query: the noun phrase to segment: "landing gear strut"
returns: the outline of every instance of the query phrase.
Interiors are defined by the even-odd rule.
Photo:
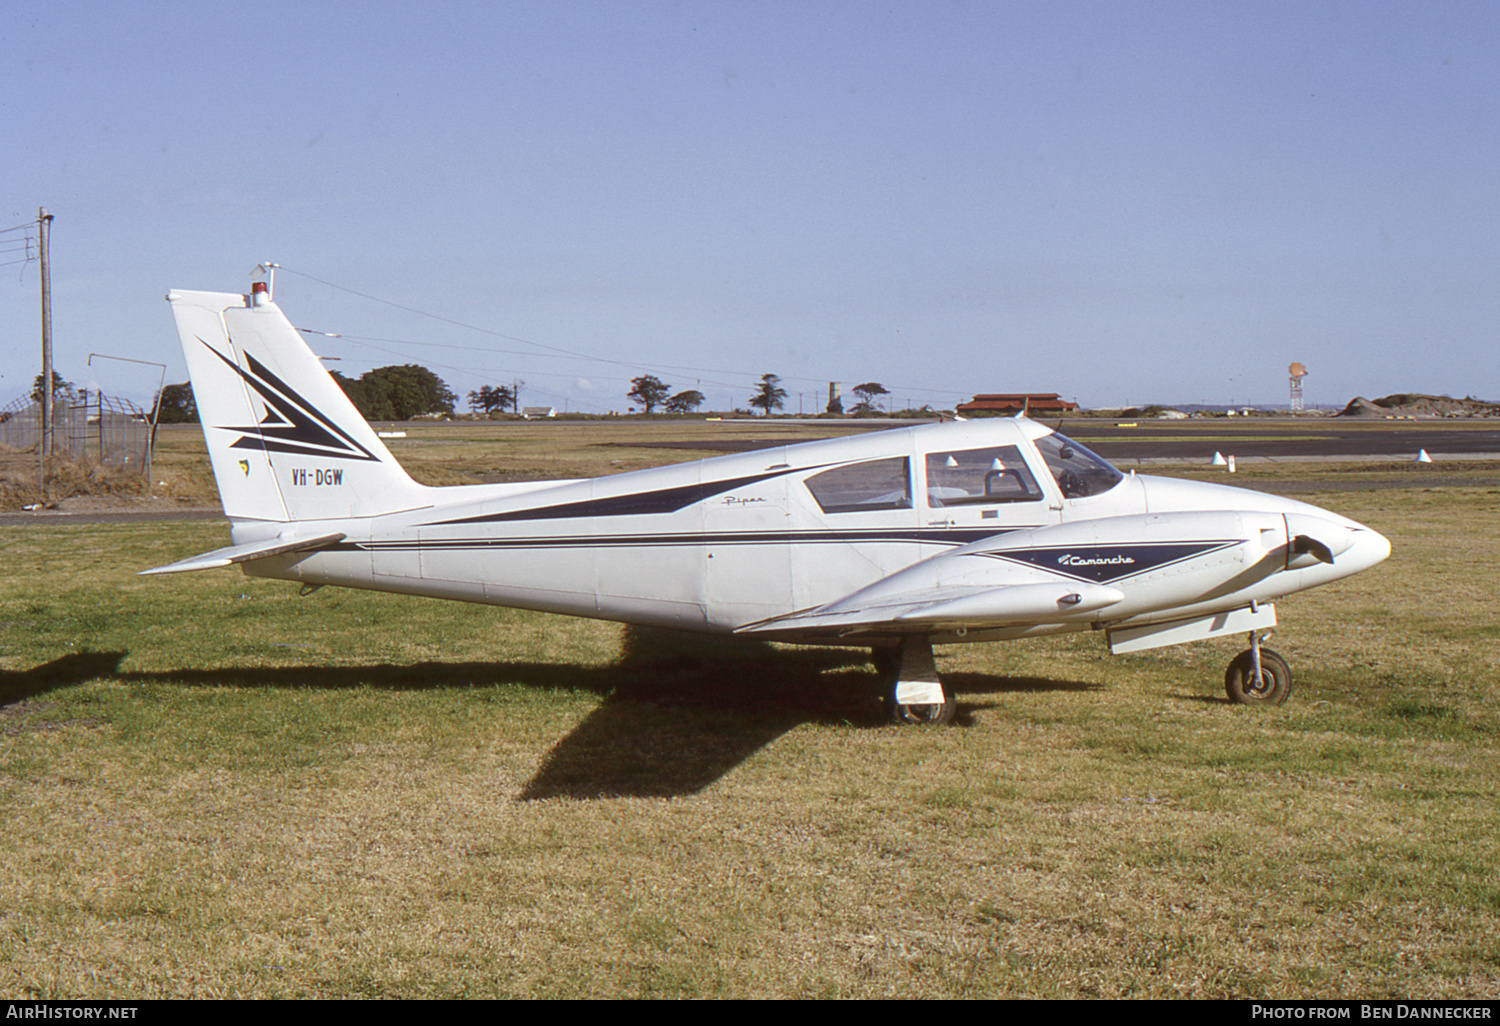
[[[881,673],[885,704],[892,721],[899,724],[943,725],[952,722],[957,705],[937,674],[930,639],[923,635],[908,635],[903,638],[899,649],[874,649],[873,656],[877,671]]]
[[[1250,648],[1233,659],[1226,672],[1225,681],[1226,692],[1230,701],[1239,704],[1279,705],[1284,703],[1290,692],[1292,684],[1290,669],[1285,659],[1275,652],[1260,645],[1262,638],[1252,631],[1249,636]]]

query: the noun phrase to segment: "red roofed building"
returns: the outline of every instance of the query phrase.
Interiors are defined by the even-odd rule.
[[[961,414],[979,414],[1012,415],[1024,411],[1031,415],[1073,412],[1078,409],[1078,404],[1062,400],[1057,393],[1020,393],[1016,394],[977,394],[972,401],[958,405],[955,410]]]

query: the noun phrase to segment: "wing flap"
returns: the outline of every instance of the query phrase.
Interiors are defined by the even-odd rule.
[[[342,541],[346,536],[342,531],[312,537],[287,539],[278,537],[261,541],[225,547],[167,565],[139,572],[143,575],[152,575],[185,572],[223,567],[255,559],[288,553],[314,550]]]

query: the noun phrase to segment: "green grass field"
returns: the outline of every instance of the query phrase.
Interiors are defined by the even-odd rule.
[[[196,523],[0,528],[0,813],[0,994],[8,998],[297,997],[1493,997],[1500,987],[1500,881],[1496,695],[1500,682],[1500,493],[1466,486],[1298,493],[1387,533],[1395,554],[1369,573],[1283,601],[1275,640],[1298,680],[1289,704],[1269,711],[1226,704],[1221,675],[1237,645],[1217,642],[1111,658],[1097,636],[940,649],[939,665],[963,703],[954,728],[885,727],[870,697],[876,678],[860,652],[747,645],[723,647],[597,622],[330,588],[299,598],[295,586],[218,571],[151,579],[134,572],[227,543],[223,525]],[[437,449],[432,458],[498,468],[610,465],[608,452],[474,453]]]

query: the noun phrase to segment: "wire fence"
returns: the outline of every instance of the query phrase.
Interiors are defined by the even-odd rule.
[[[53,451],[55,455],[101,466],[148,472],[151,440],[150,416],[133,402],[96,391],[80,391],[55,393],[53,407]],[[29,397],[22,397],[0,408],[0,446],[16,451],[36,450],[42,437],[42,404]]]

